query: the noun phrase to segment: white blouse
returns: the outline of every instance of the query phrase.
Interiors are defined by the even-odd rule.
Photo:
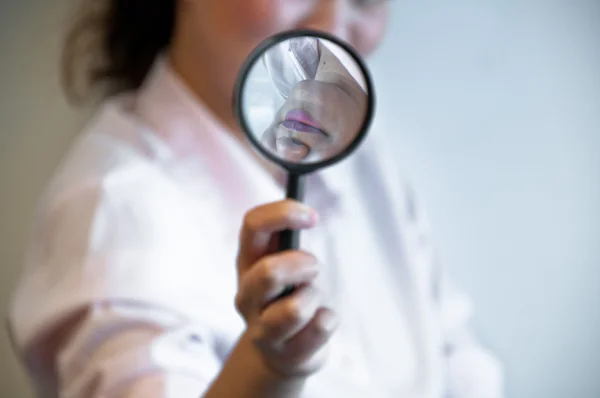
[[[89,398],[109,397],[146,398],[198,398],[209,387],[245,326],[235,309],[237,238],[244,213],[255,206],[284,198],[283,186],[249,147],[228,133],[191,94],[166,63],[159,62],[139,92],[106,102],[73,146],[41,200],[32,233],[23,274],[15,293],[9,323],[15,346],[29,369],[40,397]],[[342,321],[331,342],[330,356],[324,368],[308,380],[305,397],[501,398],[502,382],[499,364],[468,334],[467,323],[471,313],[468,300],[451,286],[435,260],[424,217],[409,190],[400,180],[392,159],[372,134],[352,157],[309,178],[306,202],[321,212],[319,227],[303,233],[301,247],[316,254],[324,266],[318,281]]]

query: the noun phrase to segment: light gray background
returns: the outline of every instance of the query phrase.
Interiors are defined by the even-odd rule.
[[[508,393],[510,398],[596,398],[600,396],[600,288],[600,0],[417,1],[393,0],[392,28],[383,47],[371,62],[379,92],[378,127],[387,130],[402,162],[429,209],[441,251],[458,280],[474,298],[478,311],[475,326],[486,343],[495,350],[507,368]],[[60,97],[56,75],[57,53],[68,1],[0,0],[0,305],[4,308],[16,278],[28,221],[38,195],[66,147],[86,118],[86,113],[71,111]],[[29,397],[27,385],[3,335],[0,344],[0,397]]]

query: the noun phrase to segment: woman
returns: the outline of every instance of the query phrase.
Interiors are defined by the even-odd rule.
[[[285,101],[275,116],[273,122],[261,137],[265,146],[282,159],[296,163],[309,163],[333,158],[349,147],[359,133],[367,115],[367,94],[361,84],[364,79],[358,67],[349,54],[334,43],[309,37],[300,37],[287,40],[267,50],[263,58],[276,90]]]
[[[496,363],[471,339],[465,325],[470,311],[463,296],[452,290],[433,260],[420,212],[411,203],[409,191],[397,183],[394,166],[372,137],[348,160],[308,180],[306,205],[284,200],[276,169],[258,159],[242,138],[231,111],[234,80],[245,58],[258,43],[279,30],[303,27],[325,30],[350,42],[363,55],[369,54],[382,38],[388,5],[381,1],[254,0],[136,1],[84,2],[92,14],[73,33],[92,63],[87,70],[94,83],[106,83],[116,96],[107,99],[66,157],[40,204],[23,277],[16,291],[10,321],[14,341],[36,383],[38,395],[71,398],[116,397],[138,398],[171,397],[458,397],[497,398],[501,393]],[[303,229],[303,251],[273,253],[275,232],[288,228]],[[301,286],[290,297],[270,302],[286,285]],[[81,54],[68,45],[68,60],[81,61]]]

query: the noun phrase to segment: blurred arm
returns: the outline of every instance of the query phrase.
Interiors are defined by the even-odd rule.
[[[210,331],[201,325],[182,321],[170,311],[137,303],[116,301],[99,303],[88,308],[78,323],[67,322],[56,328],[42,344],[47,357],[43,358],[40,351],[30,351],[28,361],[53,363],[58,394],[62,398],[183,398],[274,397],[295,397],[296,393],[287,391],[291,385],[288,381],[279,380],[264,370],[259,363],[253,363],[253,357],[247,353],[251,347],[243,337],[224,364],[217,352]],[[45,396],[49,391],[43,391],[41,395]]]
[[[165,398],[294,397],[299,388],[286,380],[279,380],[267,370],[245,338],[235,341],[244,328],[242,322],[234,313],[231,275],[223,271],[224,254],[230,249],[212,243],[215,221],[207,216],[199,230],[195,221],[189,221],[188,209],[174,204],[166,193],[132,185],[131,180],[125,179],[127,187],[96,182],[81,185],[65,194],[42,212],[29,253],[29,265],[17,289],[12,306],[10,321],[15,347],[27,364],[29,372],[35,381],[39,396],[69,398]],[[120,188],[107,191],[107,186]]]
[[[71,398],[121,397],[126,398],[146,397],[150,398],[191,397],[200,397],[220,369],[221,361],[216,353],[208,330],[202,326],[185,321],[166,310],[129,302],[104,302],[90,306],[81,321],[74,325],[63,324],[55,330],[54,335],[69,336],[57,347],[48,347],[53,357],[47,359],[54,364],[60,397]]]

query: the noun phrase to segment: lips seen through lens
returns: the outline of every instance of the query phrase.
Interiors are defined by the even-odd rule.
[[[372,113],[371,82],[362,59],[345,43],[329,35],[313,31],[291,31],[273,37],[262,44],[251,56],[236,88],[247,101],[236,114],[244,122],[242,127],[260,152],[290,171],[305,173],[325,166],[346,157],[361,140],[369,124]],[[244,83],[244,78],[252,83]]]
[[[364,62],[351,46],[326,33],[310,30],[294,30],[274,35],[259,45],[251,54],[241,71],[236,84],[235,99],[235,115],[243,131],[259,154],[288,171],[285,194],[286,198],[302,202],[305,196],[306,176],[336,163],[349,156],[363,140],[370,126],[375,104],[372,81]],[[277,251],[300,249],[300,231],[288,229],[279,234]],[[277,298],[284,297],[294,292],[296,286],[288,286]],[[294,41],[293,51],[289,52],[291,41]],[[312,54],[312,59],[301,59]]]

